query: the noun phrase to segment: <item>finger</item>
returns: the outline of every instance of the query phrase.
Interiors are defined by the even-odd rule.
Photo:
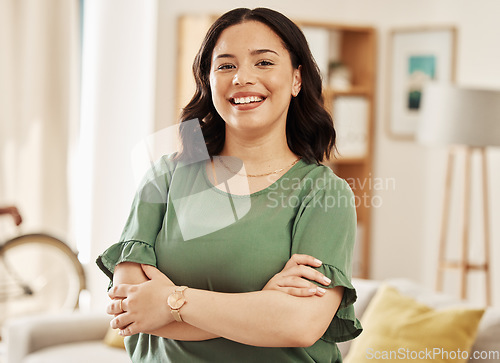
[[[288,268],[292,267],[296,265],[308,265],[316,267],[318,267],[322,265],[322,261],[312,256],[303,254],[294,254],[290,259],[285,266],[285,269]]]
[[[314,284],[308,280],[301,278],[297,276],[290,276],[283,279],[279,282],[278,288],[293,288],[301,290],[300,295],[294,295],[297,296],[309,296],[313,295],[322,296],[325,294],[326,290]]]
[[[119,335],[124,336],[130,336],[141,332],[139,329],[138,325],[137,323],[133,323],[131,324],[123,329],[122,328],[119,332]]]
[[[133,321],[130,314],[128,313],[118,314],[114,319],[111,320],[110,325],[113,329],[124,329],[133,322]]]
[[[141,264],[142,269],[147,277],[151,280],[151,279],[164,277],[165,275],[155,267],[151,265],[143,264]]]
[[[311,296],[315,295],[320,297],[325,295],[326,291],[324,288],[315,285],[311,283],[308,287],[295,287],[291,286],[287,287],[281,287],[281,289],[288,289],[290,295],[299,296]]]
[[[112,299],[122,298],[126,298],[127,296],[128,290],[130,286],[129,284],[120,284],[118,285],[114,285],[108,292],[108,296]]]
[[[320,272],[308,266],[302,265],[297,266],[293,267],[283,273],[287,276],[297,276],[305,278],[309,280],[314,281],[326,286],[330,286],[331,280]]]
[[[127,311],[126,307],[125,307],[128,300],[126,299],[114,299],[107,307],[107,313],[115,316],[123,313]]]
[[[143,264],[141,266],[146,277],[150,279],[150,280],[155,279],[162,279],[164,283],[169,284],[173,286],[175,286],[175,285],[165,274],[155,267],[151,265],[147,265]]]
[[[316,286],[313,283],[306,279],[298,276],[285,276],[287,277],[283,277],[277,281],[277,285],[281,287],[286,287],[305,288],[312,288]]]
[[[106,313],[112,315],[119,314],[124,312],[123,304],[123,300],[121,299],[116,299],[109,303],[106,309]]]
[[[308,297],[316,295],[319,296],[323,296],[324,292],[319,291],[317,286],[312,287],[301,288],[293,287],[280,287],[279,290],[284,292],[290,295],[298,297]]]
[[[316,287],[316,296],[319,296],[320,297],[325,295],[326,291],[327,290],[321,287],[317,286]]]

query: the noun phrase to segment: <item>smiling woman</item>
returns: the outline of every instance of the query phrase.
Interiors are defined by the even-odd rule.
[[[98,258],[97,264],[114,281],[108,295],[113,299],[106,311],[115,316],[111,324],[125,335],[128,352],[134,362],[255,362],[342,362],[336,343],[356,337],[362,331],[352,306],[357,296],[351,282],[351,259],[355,237],[356,219],[353,194],[346,182],[320,163],[330,152],[336,141],[331,118],[323,107],[320,76],[302,32],[288,18],[270,9],[234,9],[220,17],[209,30],[194,63],[196,92],[181,116],[182,152],[162,157],[145,178],[137,194],[121,239]],[[201,146],[192,143],[193,119],[203,135],[206,159],[195,159]],[[276,204],[275,197],[286,202]],[[340,202],[325,203],[333,199]]]

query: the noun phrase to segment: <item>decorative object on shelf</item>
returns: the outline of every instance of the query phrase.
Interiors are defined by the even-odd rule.
[[[365,158],[368,152],[368,131],[369,105],[366,97],[356,96],[339,96],[334,99],[333,112],[333,118],[337,136],[336,145],[341,158]]]
[[[311,52],[316,63],[320,71],[323,80],[326,80],[328,75],[329,55],[329,34],[328,30],[323,28],[317,27],[303,27],[302,30],[306,38],[310,48]]]
[[[332,68],[332,64],[341,65],[346,69],[345,64],[339,61],[340,51],[341,35],[339,31],[319,26],[308,25],[301,27],[309,46],[314,59],[320,70],[324,85],[326,86],[330,85]]]
[[[442,291],[444,269],[459,269],[461,278],[460,285],[461,298],[467,298],[469,272],[480,271],[484,272],[486,305],[491,305],[491,266],[489,262],[490,250],[488,191],[488,171],[486,155],[486,147],[493,146],[500,146],[500,91],[469,89],[462,88],[444,83],[429,83],[424,88],[422,98],[422,105],[417,136],[418,141],[424,144],[449,146],[449,151],[446,172],[446,179],[437,271],[437,289]],[[446,247],[448,243],[448,224],[453,184],[453,169],[456,163],[456,158],[459,148],[463,148],[465,152],[465,164],[463,194],[463,218],[461,255],[458,261],[450,261],[446,255]],[[482,166],[481,182],[483,211],[484,259],[483,264],[471,263],[469,255],[470,239],[469,233],[472,199],[471,183],[473,176],[471,165],[471,155],[478,152]]]
[[[390,77],[388,84],[387,107],[388,115],[387,120],[388,132],[391,137],[399,139],[413,140],[416,131],[419,117],[421,92],[424,85],[430,81],[450,82],[454,81],[455,73],[456,29],[452,27],[425,27],[419,28],[394,29],[391,33],[390,38],[388,70]]]
[[[329,66],[328,78],[329,80],[328,84],[331,89],[337,91],[347,91],[351,89],[352,85],[352,75],[351,71],[343,62],[337,61],[330,61]]]

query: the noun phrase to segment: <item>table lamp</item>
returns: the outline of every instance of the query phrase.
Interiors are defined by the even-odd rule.
[[[438,267],[436,285],[437,290],[442,291],[444,270],[449,269],[458,269],[460,273],[460,292],[462,300],[467,297],[468,274],[472,271],[480,271],[484,273],[486,301],[486,305],[491,305],[491,271],[489,258],[490,252],[488,191],[488,173],[486,147],[493,146],[500,146],[500,91],[468,89],[449,84],[435,83],[431,82],[425,86],[422,92],[421,107],[417,135],[417,139],[420,143],[429,145],[449,146],[446,170],[444,201],[438,256]],[[453,184],[452,176],[458,150],[456,145],[465,149],[465,171],[463,192],[464,196],[461,255],[458,261],[451,261],[446,256],[446,247],[448,240],[448,230],[451,189]],[[469,257],[469,235],[471,184],[471,155],[476,152],[480,154],[481,170],[484,241],[484,262],[480,264],[471,263]]]

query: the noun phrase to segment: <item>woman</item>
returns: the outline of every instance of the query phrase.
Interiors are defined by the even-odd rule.
[[[347,184],[318,162],[328,157],[336,139],[332,121],[323,107],[320,76],[302,32],[284,15],[268,9],[234,9],[220,17],[209,30],[194,63],[197,91],[181,116],[182,153],[163,157],[145,179],[135,198],[130,216],[120,241],[98,258],[98,265],[114,280],[109,295],[113,300],[106,310],[115,317],[110,324],[126,336],[127,348],[134,362],[340,362],[341,358],[335,343],[355,338],[362,331],[351,307],[357,296],[350,282],[351,258],[354,240],[356,219],[352,193]],[[203,148],[194,142],[192,120],[198,118],[204,139]],[[199,160],[205,146],[210,160]]]

